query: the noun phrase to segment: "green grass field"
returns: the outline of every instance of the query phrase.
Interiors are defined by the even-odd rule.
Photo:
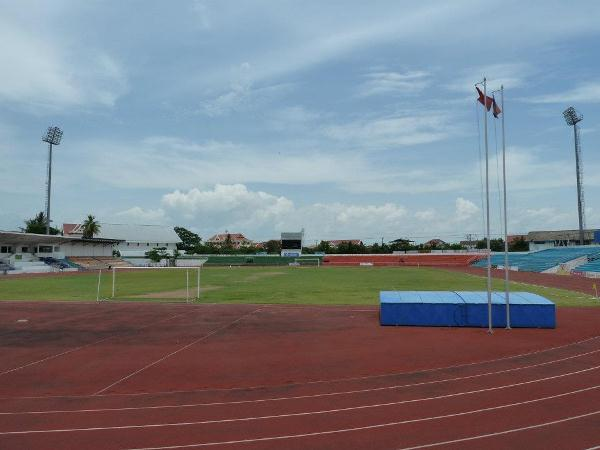
[[[224,268],[210,267],[202,269],[201,276],[202,293],[200,302],[213,303],[271,303],[294,304],[377,304],[379,290],[486,290],[485,278],[466,274],[430,268],[314,267]],[[98,280],[97,272],[81,275],[26,278],[0,277],[0,300],[95,300]],[[116,300],[161,301],[179,301],[186,296],[185,270],[141,270],[117,273]],[[510,289],[538,293],[554,301],[558,306],[589,306],[600,305],[599,301],[590,296],[580,293],[513,282]],[[103,273],[101,287],[101,297],[107,298],[111,296],[112,281],[110,272]],[[190,294],[195,295],[196,270],[190,270]],[[502,290],[504,283],[500,280],[494,280],[494,290]]]

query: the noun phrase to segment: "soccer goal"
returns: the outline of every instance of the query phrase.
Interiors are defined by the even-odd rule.
[[[304,257],[302,258],[295,258],[293,265],[296,266],[313,266],[320,267],[321,262],[320,258],[308,258]]]
[[[116,267],[98,273],[97,301],[125,299],[155,299],[191,302],[201,299],[201,268],[204,261],[199,266],[183,267]]]

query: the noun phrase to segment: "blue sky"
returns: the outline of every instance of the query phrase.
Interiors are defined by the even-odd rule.
[[[104,222],[184,225],[206,238],[218,231],[242,232],[255,241],[277,237],[279,232],[305,227],[308,239],[360,238],[368,241],[399,238],[462,240],[466,233],[482,234],[482,206],[474,84],[486,74],[491,90],[505,84],[509,198],[509,233],[577,227],[575,172],[571,133],[560,113],[572,104],[586,117],[581,124],[588,227],[600,227],[600,156],[598,150],[600,107],[600,23],[600,2],[524,2],[276,1],[80,2],[55,0],[51,2],[0,1],[0,60],[0,229],[15,229],[44,206],[46,148],[39,138],[49,124],[64,128],[63,143],[55,150],[52,217],[56,223],[77,222],[90,212]],[[490,122],[491,186],[497,188],[496,146],[494,122]],[[493,231],[500,232],[498,193],[492,192]]]

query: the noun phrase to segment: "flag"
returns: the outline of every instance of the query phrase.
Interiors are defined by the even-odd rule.
[[[478,101],[483,105],[485,106],[488,111],[489,111],[492,106],[494,100],[490,97],[485,95],[484,94],[477,86],[476,89],[479,95]]]
[[[496,102],[495,97],[492,98],[493,107],[492,111],[495,118],[498,118],[499,114],[503,113],[501,109]]]

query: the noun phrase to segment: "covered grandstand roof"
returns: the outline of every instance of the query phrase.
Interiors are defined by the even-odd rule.
[[[100,230],[98,234],[94,239],[111,239],[121,241],[151,243],[177,243],[182,241],[172,227],[156,225],[140,225],[120,224],[100,223]],[[83,231],[81,224],[63,224],[64,234],[81,235]]]
[[[564,241],[575,241],[579,240],[579,230],[559,230],[557,231],[533,231],[529,232],[526,238],[526,241],[555,241],[559,240]],[[594,232],[597,230],[584,230],[584,239],[592,241],[594,240]]]
[[[9,231],[0,231],[0,242],[4,242],[16,245],[25,244],[55,244],[81,242],[86,243],[103,243],[112,244],[120,242],[122,240],[114,239],[105,239],[101,238],[85,239],[81,237],[73,236],[51,235],[28,233]]]

